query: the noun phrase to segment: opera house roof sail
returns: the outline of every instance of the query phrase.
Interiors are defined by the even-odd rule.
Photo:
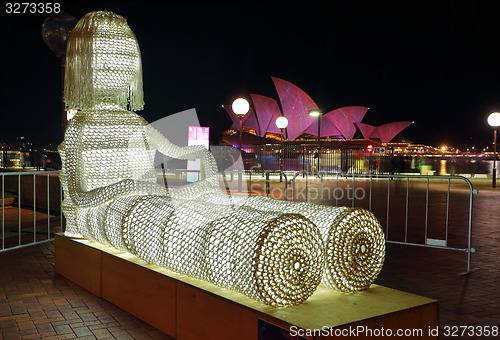
[[[263,138],[269,133],[281,133],[275,124],[276,118],[282,115],[288,119],[287,135],[289,140],[294,140],[305,134],[318,136],[318,119],[309,115],[307,111],[320,109],[308,94],[295,85],[283,79],[271,77],[279,97],[279,101],[259,94],[250,94],[254,107],[242,118],[242,128],[255,131],[256,135]],[[321,116],[320,137],[333,137],[348,140],[353,139],[359,129],[364,139],[379,139],[383,143],[388,143],[400,133],[411,125],[411,121],[389,123],[376,127],[361,122],[369,108],[361,106],[349,106],[329,111]],[[235,127],[239,126],[239,119],[232,110],[231,105],[222,105],[231,118]]]
[[[274,83],[279,96],[284,115],[289,121],[287,129],[289,139],[293,140],[299,137],[304,132],[306,128],[313,124],[317,124],[317,119],[308,115],[308,110],[320,109],[311,98],[303,91],[300,88],[289,82],[279,78],[271,77]]]
[[[391,141],[397,135],[408,127],[414,122],[411,121],[404,121],[400,122],[395,122],[382,125],[378,127],[373,126],[366,124],[360,123],[356,123],[362,134],[365,139],[372,139],[376,138],[380,139],[382,143],[387,143]]]
[[[255,94],[251,94],[251,98],[255,108],[255,112],[259,112],[259,120],[261,128],[259,135],[261,137],[265,137],[266,132],[275,133],[280,133],[280,131],[275,124],[275,120],[282,114],[277,101],[271,98],[261,95]]]

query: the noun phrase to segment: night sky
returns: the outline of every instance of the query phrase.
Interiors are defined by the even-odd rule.
[[[196,108],[202,125],[210,127],[216,139],[232,123],[220,104],[229,104],[237,97],[255,93],[279,99],[270,76],[282,78],[298,86],[311,96],[323,112],[346,106],[370,106],[363,122],[374,125],[405,120],[416,121],[403,134],[414,142],[438,146],[445,144],[459,147],[488,145],[494,135],[486,120],[489,113],[500,110],[500,2],[480,1],[335,1],[322,2],[302,1],[265,2],[113,1],[62,1],[62,8],[78,19],[89,11],[107,9],[125,17],[138,39],[142,54],[146,107],[139,114],[151,121],[191,108]],[[41,29],[45,14],[8,14],[2,9],[1,26],[2,60],[0,141],[11,141],[22,135],[36,143],[60,143],[60,62],[42,40]]]

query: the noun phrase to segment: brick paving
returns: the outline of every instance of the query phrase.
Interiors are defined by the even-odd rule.
[[[492,189],[489,181],[474,181],[474,188],[479,189],[479,194],[474,196],[472,245],[477,251],[473,253],[471,265],[472,273],[465,276],[456,274],[466,271],[466,253],[390,244],[388,245],[385,265],[376,283],[386,286],[439,300],[441,338],[445,339],[442,332],[444,326],[500,326],[500,207],[500,188]],[[448,338],[474,338],[458,336]]]
[[[53,241],[33,246],[10,251],[0,254],[0,338],[4,340],[20,339],[171,339],[151,326],[104,300],[92,294],[68,280],[54,273],[54,248]]]
[[[164,334],[108,302],[95,296],[64,278],[54,274],[54,244],[50,242],[0,254],[0,329],[1,339],[69,339],[73,338],[96,339],[168,339]],[[376,283],[393,288],[437,299],[440,305],[441,339],[444,326],[500,326],[500,292],[498,288],[500,281],[500,188],[491,189],[488,181],[474,181],[474,188],[479,188],[479,194],[474,197],[472,245],[478,250],[472,256],[472,268],[474,272],[469,275],[457,275],[466,270],[466,253],[392,244],[388,245],[385,265]],[[452,339],[472,338],[459,336]]]

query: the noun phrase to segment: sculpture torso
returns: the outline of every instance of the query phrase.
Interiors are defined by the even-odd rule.
[[[79,172],[78,177],[79,186],[82,191],[87,191],[106,186],[128,179],[151,182],[156,182],[156,176],[153,163],[156,150],[150,148],[145,130],[146,122],[141,117],[134,113],[118,109],[113,111],[102,109],[97,109],[87,113],[80,113],[79,119],[73,125],[78,129],[76,145],[66,146],[72,148],[76,154]]]
[[[87,209],[99,208],[120,197],[135,195],[167,195],[175,198],[188,199],[197,197],[207,192],[219,192],[216,163],[206,149],[198,147],[179,147],[170,142],[138,115],[128,110],[139,110],[143,108],[142,71],[139,47],[135,36],[126,23],[125,19],[110,12],[99,11],[87,14],[75,27],[68,42],[65,81],[65,102],[68,106],[80,110],[70,122],[63,142],[59,148],[63,164],[60,175],[65,197],[62,207],[68,220],[68,231],[76,233],[77,218],[82,228],[87,224]],[[202,178],[207,180],[166,192],[163,186],[156,185],[156,173],[154,167],[154,159],[156,150],[172,158],[202,160]]]

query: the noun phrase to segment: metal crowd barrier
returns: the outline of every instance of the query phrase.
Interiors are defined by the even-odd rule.
[[[1,192],[1,243],[0,252],[4,251],[28,246],[40,243],[52,241],[54,237],[54,232],[57,228],[51,221],[51,216],[54,217],[54,214],[51,215],[51,201],[50,184],[51,176],[60,173],[57,171],[34,171],[30,172],[0,172]],[[9,206],[17,206],[17,229],[6,230],[6,198],[14,198],[14,202]],[[37,176],[45,175],[46,179],[46,197],[45,195],[46,204],[38,204],[37,199],[37,182]],[[30,230],[23,229],[22,223],[23,219],[23,211],[30,210],[30,205],[32,205],[33,220],[33,224]],[[46,210],[47,217],[46,222],[46,233],[37,229],[39,221],[37,221],[37,213],[41,210]],[[32,190],[27,188],[24,192],[27,197],[31,192],[33,197],[24,198],[22,194],[21,185],[22,181],[21,178],[27,178],[32,177],[33,181],[32,186]],[[59,207],[59,226],[61,231],[63,231],[63,218],[62,211]],[[58,184],[59,202],[58,206],[60,207],[62,200],[62,188]],[[32,235],[32,240],[23,243],[23,235]],[[10,193],[7,197],[6,192],[6,185],[10,186],[14,194]],[[5,178],[14,178],[17,177],[17,184],[15,179],[7,184]],[[6,233],[12,234],[17,232],[17,240],[11,240],[14,238]],[[9,244],[5,243],[9,237]],[[58,178],[53,180],[59,182]]]
[[[289,182],[286,172],[274,171],[235,170],[221,173],[224,185],[234,193],[243,193],[238,182],[238,190],[235,192],[235,183],[242,177],[238,174],[245,175],[248,185],[247,194],[252,196],[252,179],[256,177],[260,178],[259,182],[265,181],[265,195],[269,197],[271,185],[271,175],[278,174],[283,184],[284,199],[295,200],[297,179],[302,175],[305,188],[305,200],[309,200],[309,181],[313,178],[320,182],[319,189],[320,194],[319,199],[320,204],[324,202],[325,179],[333,179],[336,184],[334,190],[339,188],[339,180],[351,180],[353,193],[350,204],[352,208],[356,206],[356,189],[361,180],[368,181],[368,210],[372,211],[373,185],[374,181],[385,180],[387,184],[385,217],[385,225],[386,243],[400,244],[431,248],[453,250],[467,253],[467,274],[471,272],[471,254],[476,250],[471,246],[473,196],[475,192],[471,183],[467,178],[459,176],[439,176],[405,175],[396,174],[390,175],[382,175],[305,171],[295,172]],[[54,228],[51,227],[50,188],[50,175],[59,173],[56,171],[38,171],[34,172],[0,172],[2,193],[1,216],[2,235],[0,252],[8,250],[53,240]],[[448,243],[449,229],[451,181],[461,181],[468,187],[467,247],[450,247]],[[429,211],[429,189],[430,183],[436,181],[447,181],[445,224],[445,239],[440,243],[428,237]],[[408,235],[409,231],[410,183],[416,181],[425,182],[425,196],[424,243],[409,242]],[[405,204],[404,240],[390,240],[390,231],[391,183],[396,179],[406,181]],[[17,207],[18,213],[17,244],[7,248],[5,244],[6,236],[5,225],[5,180],[7,176],[17,177]],[[22,243],[22,213],[21,180],[22,176],[33,176],[33,224],[31,232],[33,236],[33,242]],[[37,195],[36,191],[37,175],[46,175],[47,190],[46,195],[47,204],[44,208],[37,203]],[[46,239],[37,240],[37,210],[47,208],[47,228]],[[169,169],[166,173],[180,174],[180,185],[187,180],[187,173],[192,172],[199,172],[199,170]],[[63,219],[62,210],[59,208],[60,230],[63,231]],[[62,190],[59,185],[60,202],[62,202]],[[339,205],[339,199],[335,195],[335,206]],[[229,187],[228,179],[229,178],[231,187]],[[164,180],[166,180],[164,171]]]
[[[227,191],[233,193],[242,193],[247,192],[248,196],[252,196],[253,189],[252,184],[255,184],[252,179],[256,177],[259,178],[263,178],[265,182],[264,194],[268,197],[270,193],[270,186],[271,182],[270,175],[274,174],[279,175],[280,179],[280,183],[283,183],[284,200],[287,200],[288,192],[288,186],[290,182],[286,173],[281,171],[271,170],[233,170],[229,171],[219,171],[220,181],[224,183],[224,186]],[[244,191],[239,183],[240,179],[240,174],[246,176],[246,178],[241,177],[241,179],[244,183],[248,180],[248,185]],[[238,189],[239,190],[235,190],[235,181]]]
[[[261,170],[257,171],[246,170],[242,171],[248,181],[248,195],[252,196],[252,179],[256,177],[265,183],[264,192],[259,193],[269,196],[273,182],[281,191],[281,186],[278,182],[278,176],[274,176],[274,181],[270,180],[270,175],[279,175],[284,178],[283,184],[284,200],[289,199],[293,201],[297,199],[297,180],[303,181],[302,188],[305,192],[304,201],[310,201],[309,193],[311,185],[309,182],[313,179],[319,182],[319,192],[318,203],[324,204],[324,192],[331,188],[331,182],[327,183],[326,179],[333,179],[334,190],[339,189],[339,180],[349,181],[353,195],[348,203],[352,208],[358,206],[355,193],[357,189],[362,187],[360,181],[365,181],[363,188],[368,188],[367,209],[373,211],[373,195],[376,191],[385,190],[385,212],[381,214],[379,209],[379,218],[385,219],[383,227],[385,232],[387,243],[398,244],[463,252],[467,253],[467,271],[463,274],[469,274],[471,270],[471,254],[476,251],[472,246],[472,219],[473,195],[477,193],[469,179],[461,176],[410,175],[398,174],[384,174],[378,175],[331,172],[299,171],[292,173],[288,172],[288,177],[286,172]],[[450,197],[452,181],[462,182],[466,186],[467,203],[467,219],[464,223],[466,238],[464,247],[449,246],[448,237],[450,233]],[[443,218],[445,231],[443,240],[439,240],[429,237],[430,185],[434,182],[440,182],[446,184],[445,201],[445,210]],[[410,228],[409,221],[409,211],[414,208],[410,202],[410,183],[423,183],[425,190],[425,203],[423,209],[424,220],[423,225],[424,243],[410,242],[409,235]],[[395,203],[392,198],[395,194],[391,190],[391,184],[399,180],[407,185],[404,194],[404,240],[391,240],[391,230],[396,227],[391,220],[391,203]],[[225,172],[229,179],[234,193],[237,170]],[[386,189],[381,189],[380,184],[374,189],[374,180],[387,182]],[[339,206],[341,200],[335,194],[334,205]],[[292,178],[289,182],[287,178]]]
[[[308,194],[309,178],[319,178],[320,184],[320,193],[319,204],[323,203],[324,179],[329,177],[335,180],[336,184],[336,188],[339,188],[339,179],[352,180],[352,187],[351,206],[355,208],[356,198],[355,192],[357,183],[361,180],[368,180],[369,193],[368,198],[368,210],[372,211],[373,183],[374,180],[387,180],[387,185],[386,216],[385,225],[386,243],[400,244],[431,248],[443,249],[459,251],[467,253],[467,270],[465,274],[471,273],[471,254],[476,250],[471,246],[472,232],[472,221],[473,195],[477,193],[473,188],[472,184],[469,179],[461,176],[407,175],[398,174],[390,175],[355,174],[347,173],[311,172],[301,171],[295,173],[291,181],[291,192],[292,200],[294,200],[296,183],[298,176],[305,175],[305,188],[306,194],[305,199],[308,200]],[[468,189],[468,203],[467,232],[467,247],[452,247],[448,246],[450,211],[450,191],[451,181],[459,181],[465,183]],[[445,240],[435,240],[428,237],[429,217],[429,184],[436,181],[447,181],[446,197],[445,230]],[[425,208],[424,231],[424,243],[409,242],[408,238],[408,222],[410,206],[409,202],[410,186],[410,181],[424,181],[425,187]],[[389,237],[390,228],[391,184],[396,179],[401,179],[406,182],[405,207],[404,241],[391,240]],[[335,205],[338,206],[338,199],[335,195]]]

